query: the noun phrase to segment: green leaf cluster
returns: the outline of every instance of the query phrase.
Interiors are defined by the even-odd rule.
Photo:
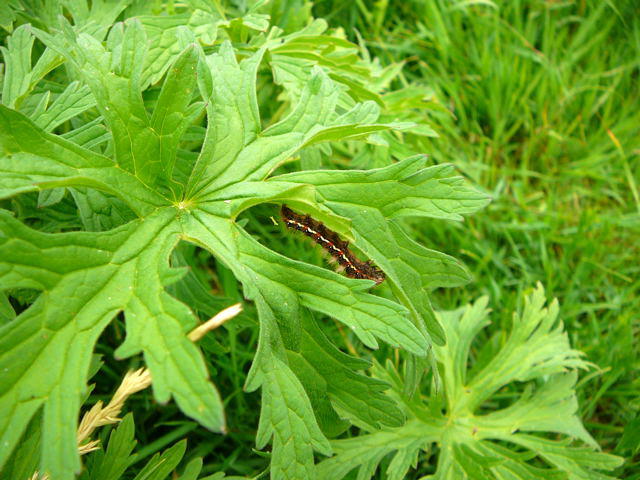
[[[403,379],[391,365],[377,367],[378,376],[392,383],[394,396],[402,406],[408,421],[401,427],[379,429],[368,434],[332,442],[335,456],[320,463],[318,469],[322,478],[342,478],[354,468],[359,468],[358,479],[371,478],[384,460],[388,479],[403,479],[417,464],[422,453],[437,456],[437,467],[430,479],[534,480],[542,478],[563,479],[613,479],[598,470],[610,471],[621,465],[622,458],[596,451],[597,445],[578,418],[575,390],[578,369],[589,367],[579,351],[571,349],[562,323],[558,321],[558,304],[555,300],[546,308],[543,288],[539,286],[526,299],[522,313],[514,315],[510,334],[493,339],[476,349],[473,340],[489,323],[486,296],[464,308],[439,314],[447,336],[447,345],[434,347],[442,383],[440,391],[422,399],[403,395]],[[575,445],[574,440],[580,440],[583,445]],[[543,436],[539,433],[550,433],[554,436]]]
[[[7,41],[0,125],[0,198],[9,199],[0,212],[0,291],[29,289],[38,293],[33,302],[17,313],[9,303],[0,338],[0,465],[6,462],[34,415],[41,411],[40,471],[62,480],[81,470],[75,440],[78,412],[85,397],[92,353],[99,337],[114,318],[124,318],[127,337],[114,353],[120,360],[141,354],[152,375],[154,398],[162,404],[172,399],[184,413],[212,431],[226,431],[222,401],[200,349],[185,336],[198,322],[196,311],[169,292],[179,291],[186,271],[170,260],[179,241],[189,242],[209,252],[241,285],[243,298],[256,304],[260,342],[245,386],[248,391],[263,389],[257,438],[258,449],[272,443],[271,472],[272,478],[311,478],[314,474],[314,453],[332,454],[327,435],[341,433],[350,424],[399,426],[403,419],[399,409],[384,393],[386,383],[359,373],[369,362],[343,354],[325,335],[312,311],[341,321],[367,348],[379,348],[379,341],[405,350],[416,370],[416,386],[432,342],[444,343],[443,331],[431,309],[427,291],[436,287],[462,284],[469,276],[457,260],[414,243],[402,227],[403,216],[422,216],[457,220],[488,203],[486,196],[468,187],[450,166],[431,166],[419,155],[374,170],[306,170],[294,173],[283,167],[322,143],[365,140],[374,133],[411,127],[405,123],[381,121],[379,102],[358,97],[366,71],[346,40],[320,35],[326,26],[314,24],[302,34],[283,36],[277,29],[267,34],[258,12],[229,21],[214,10],[194,8],[175,16],[140,14],[113,24],[129,3],[92,2],[90,8],[78,0],[68,19],[56,1],[34,15],[43,21],[17,27]],[[283,204],[316,215],[384,269],[388,277],[384,296],[371,293],[372,281],[349,279],[333,271],[289,258],[266,247],[237,220],[247,209],[261,204]],[[294,76],[304,74],[304,85],[282,81],[287,100],[283,111],[264,126],[256,85],[266,65],[277,77],[284,60],[300,58],[301,51],[309,54]],[[70,214],[66,227],[36,209]],[[258,32],[244,48],[233,46],[251,32]],[[343,47],[349,54],[334,56],[335,47]],[[159,49],[170,37],[172,49]],[[24,203],[36,194],[37,206]]]
[[[187,442],[183,440],[160,453],[155,454],[139,471],[136,476],[129,476],[128,470],[139,461],[138,454],[132,453],[137,443],[134,436],[135,426],[133,416],[129,414],[122,419],[117,428],[113,430],[105,441],[105,449],[96,451],[90,454],[83,470],[78,480],[117,480],[123,478],[132,478],[136,480],[164,480],[169,478],[183,459],[186,450]],[[31,473],[37,469],[38,463],[38,450],[33,448],[41,441],[34,428],[34,434],[30,436],[31,442],[20,446],[8,466],[6,478],[31,478]],[[231,479],[220,472],[212,475],[200,476],[203,465],[202,458],[197,457],[188,462],[182,470],[182,474],[171,477],[177,480],[216,480],[224,478]]]

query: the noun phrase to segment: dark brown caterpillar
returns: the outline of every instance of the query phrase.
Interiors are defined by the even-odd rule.
[[[307,215],[299,215],[284,205],[281,207],[281,215],[287,227],[300,231],[312,239],[326,250],[340,265],[344,267],[346,275],[352,278],[373,280],[378,284],[382,283],[385,278],[385,274],[369,261],[363,262],[358,259],[348,248],[348,242],[341,240],[337,233],[330,230],[323,224]]]

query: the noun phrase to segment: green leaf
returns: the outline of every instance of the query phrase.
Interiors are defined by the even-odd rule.
[[[260,421],[256,441],[257,447],[262,448],[273,438],[273,449],[271,465],[272,478],[314,478],[313,449],[330,456],[331,450],[329,444],[318,426],[308,397],[301,383],[286,363],[278,358],[284,354],[276,320],[278,312],[261,295],[260,287],[256,286],[253,296],[261,318],[261,327],[259,348],[246,386],[248,390],[255,390],[258,386],[262,386],[262,399]]]
[[[369,280],[352,280],[327,270],[293,261],[269,251],[247,236],[242,236],[240,246],[240,257],[253,271],[253,280],[259,282],[267,282],[272,291],[274,284],[296,290],[300,304],[335,318],[347,325],[363,343],[371,348],[377,348],[377,337],[392,345],[401,346],[418,355],[426,355],[428,345],[417,329],[404,317],[407,311],[394,302],[363,292],[373,283]],[[263,295],[271,295],[269,291]]]
[[[38,199],[38,207],[41,208],[47,207],[55,204],[61,201],[65,194],[65,188],[57,188],[59,189],[44,190],[39,192]]]
[[[256,139],[260,124],[255,88],[256,72],[262,57],[262,50],[238,64],[233,49],[229,43],[224,43],[219,53],[207,57],[206,68],[203,64],[200,69],[199,86],[202,96],[208,101],[207,112],[210,123],[201,153],[191,175],[189,193],[201,190],[204,186],[221,177],[223,172],[229,170],[232,164],[237,175],[245,174],[244,165],[239,165],[236,157],[244,147]]]
[[[7,323],[15,318],[16,314],[8,298],[4,293],[0,293],[0,326]]]
[[[78,214],[86,231],[105,231],[125,224],[135,218],[135,214],[128,208],[126,203],[119,198],[114,196],[94,189],[80,188],[75,188],[69,189],[78,209]],[[45,190],[41,192],[46,192],[49,190]]]
[[[373,65],[365,63],[358,55],[358,46],[339,36],[323,34],[328,27],[324,19],[316,19],[303,29],[281,38],[274,36],[268,45],[270,52],[270,63],[276,83],[284,87],[288,97],[296,98],[309,80],[310,73],[315,65],[330,71],[331,78],[345,87],[340,99],[341,106],[352,106],[354,102],[371,100],[381,105],[383,104],[374,80],[380,73]]]
[[[217,24],[221,19],[216,16],[196,9],[195,12],[176,15],[164,15],[154,16],[142,15],[137,17],[144,28],[148,40],[147,49],[147,54],[144,59],[141,80],[141,87],[145,88],[158,82],[164,77],[167,71],[184,49],[194,42],[199,41],[207,45],[213,44],[217,35]]]
[[[46,49],[32,68],[32,49],[35,39],[31,25],[25,24],[17,28],[9,38],[7,47],[0,47],[5,62],[5,71],[2,94],[2,103],[12,108],[19,108],[27,95],[32,91],[38,81],[61,63],[60,57],[50,49]]]
[[[17,16],[17,11],[19,7],[16,3],[16,0],[8,0],[8,1],[0,5],[0,27],[1,27],[10,32],[12,31],[13,23]]]
[[[95,457],[89,471],[89,479],[94,480],[118,480],[136,457],[131,454],[137,442],[134,437],[134,431],[135,429],[132,415],[128,413],[121,421],[115,430],[111,432],[105,453],[99,450],[90,456]]]
[[[101,122],[103,118],[99,117],[95,119],[61,135],[61,137],[69,140],[79,146],[96,151],[97,147],[102,144],[109,141],[110,136],[106,128]]]
[[[630,450],[635,454],[640,448],[640,418],[636,417],[625,426],[624,432],[622,436],[616,449],[617,451],[621,451]]]
[[[29,479],[38,468],[40,461],[41,439],[42,436],[41,429],[42,416],[40,411],[34,417],[27,427],[18,446],[9,459],[6,465],[0,471],[1,478],[14,479]]]
[[[188,463],[183,472],[176,480],[197,480],[200,473],[203,465],[203,461],[201,457],[197,457]]]
[[[274,177],[272,181],[292,184],[313,186],[319,201],[337,214],[352,219],[352,230],[347,236],[355,240],[354,244],[383,269],[396,288],[398,296],[410,310],[418,327],[425,325],[426,331],[437,344],[444,344],[444,332],[434,317],[426,292],[438,286],[457,286],[465,283],[469,278],[465,268],[451,257],[425,248],[412,241],[394,219],[403,216],[416,215],[453,220],[462,220],[461,214],[470,213],[484,206],[488,201],[486,196],[466,186],[460,177],[453,175],[453,168],[447,165],[425,168],[426,159],[421,156],[408,159],[385,168],[367,171],[317,171],[295,173]]]
[[[15,107],[17,100],[29,90],[31,67],[31,55],[34,39],[32,34],[30,25],[20,25],[9,38],[8,46],[0,48],[4,58],[5,70],[4,81],[2,93],[2,103],[10,107]]]
[[[54,101],[43,114],[33,117],[31,117],[37,125],[47,132],[51,132],[61,124],[95,106],[95,100],[88,87],[82,85],[78,82],[72,82],[66,88]]]
[[[216,128],[210,128],[190,182],[189,192],[199,198],[229,196],[235,195],[234,188],[238,182],[263,179],[302,148],[324,141],[333,141],[361,137],[376,131],[394,128],[393,124],[360,124],[352,123],[372,118],[371,109],[356,106],[353,110],[341,116],[335,114],[338,94],[334,84],[320,69],[315,69],[297,104],[287,116],[258,135],[257,104],[255,96],[255,71],[263,53],[262,49],[238,65],[228,46],[223,45],[221,53],[210,57],[208,63],[213,70],[228,72],[226,76],[201,77],[200,88],[203,96],[211,96],[208,114]],[[229,83],[220,81],[226,77],[234,79]],[[227,98],[233,98],[236,103],[230,102]]]
[[[257,443],[261,448],[272,435],[274,437],[272,467],[274,478],[310,478],[313,464],[312,446],[328,455],[328,445],[313,416],[309,399],[293,373],[280,358],[284,353],[284,346],[297,349],[301,339],[294,335],[297,328],[297,310],[301,304],[331,315],[350,326],[366,345],[376,347],[375,335],[391,343],[398,343],[422,355],[426,352],[424,342],[419,333],[409,322],[398,315],[402,310],[398,305],[375,296],[357,292],[372,282],[351,280],[326,270],[292,261],[268,251],[247,236],[242,236],[240,259],[252,269],[251,284],[258,290],[251,295],[258,306],[262,322],[260,346],[247,385],[251,390],[261,385],[263,390],[263,403]],[[289,322],[289,328],[283,327],[281,334],[274,318]],[[356,291],[346,288],[349,283],[362,285]],[[294,287],[298,297],[289,294]],[[307,419],[301,424],[299,418]]]
[[[404,420],[404,416],[393,399],[381,393],[389,388],[389,384],[383,381],[360,374],[355,371],[368,368],[371,364],[357,358],[348,356],[338,350],[329,340],[313,319],[305,318],[303,325],[304,330],[301,340],[301,354],[305,362],[315,372],[314,385],[323,385],[321,392],[322,398],[329,399],[331,404],[340,415],[347,418],[353,423],[365,426],[370,429],[378,428],[382,425],[391,426],[400,426]]]
[[[313,453],[314,448],[328,456],[331,452],[330,446],[316,423],[310,402],[302,386],[287,365],[274,358],[272,364],[264,366],[264,382],[262,386],[262,407],[257,438],[257,447],[262,449],[273,435],[272,478],[294,479],[299,478],[314,478]]]
[[[283,1],[279,0],[275,2],[270,2],[263,4],[262,9],[268,13],[271,18],[273,24],[278,26],[286,31],[298,30],[306,25],[310,16],[312,5],[308,0]]]
[[[182,440],[160,454],[155,454],[134,479],[135,480],[166,480],[179,463],[184,455],[186,448],[186,440]]]
[[[309,399],[319,427],[323,433],[327,438],[331,438],[341,434],[350,426],[349,422],[340,417],[332,405],[327,392],[327,382],[299,352],[287,351],[287,360],[289,366],[302,385]]]
[[[133,175],[120,168],[108,158],[80,147],[57,136],[46,133],[21,114],[0,105],[0,172],[3,176],[3,184],[0,188],[0,198],[4,198],[20,193],[61,186],[86,186],[109,192],[119,197],[124,189],[128,195],[122,195],[124,201],[138,214],[148,212],[162,204],[162,197],[142,183]]]
[[[380,211],[385,218],[396,218],[406,216],[418,216],[459,221],[463,220],[462,215],[473,213],[487,205],[489,198],[466,184],[461,176],[455,174],[455,168],[450,165],[439,165],[426,168],[427,160],[426,156],[417,156],[381,169],[362,171],[315,171],[294,173],[275,177],[273,181],[284,181],[300,183],[310,177],[324,202],[339,203],[356,202],[356,205],[374,208]],[[370,193],[369,197],[360,196],[365,188]]]
[[[119,310],[125,309],[128,332],[126,342],[118,349],[119,355],[131,355],[143,350],[154,379],[154,390],[159,401],[167,401],[172,393],[181,407],[211,429],[221,429],[223,424],[220,400],[215,390],[206,380],[207,373],[197,348],[185,337],[186,330],[195,323],[188,309],[164,292],[162,269],[138,269],[137,265],[156,265],[159,258],[167,259],[174,242],[170,240],[175,233],[166,222],[172,218],[165,213],[143,223],[133,222],[119,229],[102,234],[81,232],[51,236],[30,230],[5,213],[0,216],[0,227],[4,240],[0,246],[0,285],[44,290],[34,305],[3,330],[1,365],[13,365],[10,374],[3,377],[0,411],[15,411],[13,416],[4,416],[0,426],[2,441],[13,443],[36,408],[45,404],[43,461],[52,473],[76,470],[77,458],[74,445],[76,416],[93,345],[103,328]],[[48,372],[48,381],[42,381],[42,369]],[[171,356],[164,347],[171,344]],[[19,358],[28,359],[28,363],[19,362]],[[43,247],[48,253],[46,257],[42,252]]]
[[[150,127],[158,136],[158,160],[163,171],[163,175],[168,179],[172,178],[175,161],[179,142],[186,129],[192,123],[193,118],[201,112],[203,105],[198,103],[191,105],[192,99],[196,85],[196,78],[195,74],[198,57],[198,51],[193,47],[189,47],[178,57],[171,68],[161,91],[156,107],[150,120]]]
[[[154,113],[150,118],[146,111],[141,94],[142,70],[146,53],[147,37],[142,25],[136,19],[111,30],[107,44],[112,45],[113,51],[109,52],[92,36],[80,34],[74,43],[62,46],[56,38],[40,32],[41,38],[53,48],[58,48],[68,61],[72,61],[90,88],[102,116],[113,133],[116,161],[122,168],[132,173],[147,185],[160,187],[164,190],[178,188],[171,180],[178,141],[199,110],[200,105],[190,106],[195,86],[195,71],[198,55],[194,45],[187,47],[175,61],[167,76]],[[174,191],[174,196],[178,197],[179,193]]]
[[[570,348],[567,336],[557,321],[558,306],[555,301],[546,309],[543,289],[539,286],[525,301],[525,307],[521,316],[514,316],[514,324],[507,342],[498,347],[489,365],[472,375],[467,371],[471,345],[474,338],[487,323],[487,299],[483,298],[466,308],[441,314],[448,341],[447,345],[434,347],[443,381],[444,409],[437,395],[412,400],[403,395],[402,380],[392,367],[377,372],[394,385],[395,395],[404,405],[409,418],[405,426],[378,431],[350,439],[331,442],[337,455],[318,464],[318,477],[341,479],[356,467],[360,469],[359,478],[371,478],[382,459],[390,454],[394,456],[387,469],[390,478],[400,479],[405,477],[421,451],[428,451],[436,441],[439,446],[437,470],[432,479],[535,479],[540,478],[613,479],[597,470],[611,471],[622,463],[622,458],[596,451],[597,446],[580,422],[575,391],[577,376],[575,369],[589,366],[580,357],[580,353]],[[491,396],[499,389],[510,393],[510,402],[505,402]],[[523,390],[509,384],[515,381],[528,382]],[[553,434],[553,439],[524,432],[545,432]],[[581,440],[585,446],[571,444],[574,439]]]
[[[514,443],[532,450],[541,458],[560,471],[567,472],[578,478],[588,478],[609,479],[614,478],[601,474],[595,470],[610,471],[620,466],[624,462],[622,458],[609,454],[594,452],[593,448],[569,446],[567,441],[557,441],[524,434],[516,434],[512,439]]]

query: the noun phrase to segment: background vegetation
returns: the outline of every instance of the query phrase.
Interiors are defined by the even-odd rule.
[[[446,290],[437,298],[440,306],[455,306],[485,293],[491,297],[490,304],[503,309],[502,324],[494,323],[490,330],[504,328],[521,292],[538,280],[545,286],[548,296],[559,298],[562,317],[575,347],[599,367],[581,378],[578,390],[581,414],[588,428],[603,448],[630,457],[620,477],[640,478],[636,459],[639,398],[637,341],[640,312],[639,252],[640,216],[640,90],[638,86],[640,62],[640,6],[634,2],[549,1],[469,2],[465,1],[318,2],[313,12],[350,32],[359,31],[369,47],[383,62],[404,61],[403,82],[427,84],[450,113],[432,116],[440,136],[424,148],[437,162],[451,162],[494,196],[490,206],[461,225],[416,224],[423,242],[463,259],[473,273],[474,282],[461,289]],[[626,426],[626,438],[636,441],[620,441]]]
[[[638,77],[640,62],[640,11],[636,2],[558,2],[542,1],[486,2],[409,1],[329,6],[322,1],[315,11],[349,31],[360,30],[374,53],[386,61],[405,61],[405,81],[426,83],[453,115],[439,115],[434,121],[441,136],[425,149],[439,162],[451,162],[492,194],[494,201],[487,210],[468,219],[464,226],[436,225],[418,226],[424,241],[461,258],[473,272],[475,281],[463,289],[447,290],[439,299],[442,306],[457,305],[482,293],[490,296],[492,304],[511,312],[521,291],[540,280],[550,296],[560,299],[561,314],[575,346],[600,368],[580,381],[581,411],[588,427],[605,449],[617,449],[623,428],[633,422],[638,408],[637,343],[640,298],[638,274],[639,233],[640,123]]]
[[[637,345],[640,311],[640,189],[640,7],[637,2],[524,0],[502,1],[422,0],[332,1],[276,0],[261,8],[288,34],[307,24],[311,16],[326,19],[330,28],[338,29],[388,72],[379,85],[381,92],[408,87],[424,106],[411,113],[431,127],[418,134],[407,133],[405,145],[352,147],[351,143],[337,146],[327,155],[334,164],[376,167],[379,157],[425,152],[434,164],[451,163],[476,187],[492,196],[492,204],[458,224],[434,220],[413,220],[409,223],[418,242],[463,260],[474,280],[464,287],[435,290],[432,299],[437,310],[455,309],[486,294],[494,311],[491,324],[478,334],[478,342],[499,342],[511,328],[513,311],[521,311],[522,297],[539,281],[544,287],[548,298],[558,297],[561,317],[573,348],[583,351],[595,367],[581,373],[577,387],[580,417],[603,451],[626,457],[626,462],[613,475],[620,478],[640,478],[640,386],[636,372],[640,365]],[[256,348],[258,332],[252,328],[251,309],[220,337],[203,341],[203,350],[218,359],[209,366],[228,413],[228,435],[214,435],[182,415],[173,403],[159,408],[148,390],[128,399],[125,410],[134,413],[137,456],[128,474],[132,478],[152,456],[187,438],[188,444],[184,462],[203,456],[205,473],[223,471],[230,475],[255,475],[267,468],[266,454],[254,451],[261,394],[242,390]],[[101,336],[97,349],[103,363],[91,382],[96,383],[86,404],[109,400],[127,370],[138,364],[114,360],[114,351],[124,339],[121,321]],[[242,300],[242,290],[233,275],[196,248],[183,247],[173,262],[200,267],[193,270],[205,284],[213,282],[226,299]],[[273,211],[256,207],[244,215],[248,231],[260,235],[271,248],[321,266],[323,256],[295,239],[282,244],[281,232],[264,221]],[[261,113],[267,124],[282,116],[275,92],[266,84],[258,91]],[[37,218],[28,199],[10,205],[13,210],[33,222],[74,223],[70,217]],[[218,5],[231,16],[245,13],[254,3],[237,0]],[[337,326],[328,334],[344,351],[354,349],[346,333]],[[383,364],[392,353],[384,348],[367,356]],[[422,460],[414,478],[432,472],[428,457]],[[25,292],[14,297],[14,308],[30,304]],[[221,304],[198,305],[201,312],[215,312]],[[95,455],[87,461],[97,469],[101,458]],[[110,427],[101,430],[100,437],[107,444]],[[182,293],[198,303],[198,294],[188,291]],[[122,425],[133,428],[130,417]]]
[[[448,112],[431,116],[439,136],[424,149],[438,162],[451,162],[493,196],[493,203],[481,213],[468,218],[464,225],[444,225],[432,222],[415,226],[427,244],[463,259],[472,272],[475,281],[461,289],[445,290],[437,299],[440,306],[455,306],[485,294],[504,309],[506,324],[521,292],[540,280],[550,297],[557,297],[573,346],[583,351],[600,369],[581,382],[581,408],[588,425],[602,444],[614,449],[624,427],[634,419],[638,408],[637,351],[639,293],[640,171],[640,90],[638,86],[640,62],[640,8],[636,2],[543,1],[483,2],[417,1],[317,2],[314,13],[343,28],[355,39],[357,30],[382,63],[404,61],[403,83],[428,85]]]

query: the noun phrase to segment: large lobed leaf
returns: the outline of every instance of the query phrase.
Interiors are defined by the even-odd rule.
[[[116,353],[120,359],[142,353],[151,372],[155,397],[161,403],[173,398],[184,413],[214,431],[225,430],[222,404],[199,350],[185,335],[198,321],[191,309],[166,291],[184,272],[170,267],[169,258],[179,240],[187,240],[208,250],[243,283],[245,297],[256,303],[260,320],[260,342],[246,388],[262,388],[264,399],[257,441],[260,448],[273,441],[272,478],[311,478],[314,474],[314,452],[332,454],[325,433],[343,431],[346,418],[361,426],[398,426],[403,414],[383,392],[387,384],[356,372],[369,364],[342,354],[326,339],[306,309],[330,316],[347,325],[366,346],[377,349],[379,340],[424,359],[432,340],[442,344],[443,332],[431,310],[425,289],[458,284],[466,279],[465,269],[451,258],[417,245],[404,232],[398,218],[409,215],[456,219],[486,204],[486,198],[463,184],[450,167],[427,167],[424,158],[414,158],[374,171],[318,171],[269,177],[280,165],[294,160],[300,150],[322,142],[362,139],[373,133],[407,125],[377,123],[379,108],[373,101],[340,108],[337,84],[317,66],[287,116],[263,129],[256,99],[256,73],[265,48],[239,58],[229,42],[207,56],[196,43],[197,30],[178,30],[184,49],[152,66],[148,61],[149,47],[156,39],[151,19],[131,20],[108,29],[90,19],[93,14],[106,21],[126,3],[120,2],[115,11],[97,3],[96,12],[85,12],[83,32],[63,23],[63,33],[36,31],[38,38],[46,45],[44,67],[30,68],[31,31],[25,27],[16,32],[7,57],[16,68],[5,77],[5,105],[0,106],[0,199],[62,187],[71,189],[84,224],[109,229],[97,232],[42,233],[26,225],[3,209],[0,214],[0,291],[25,287],[41,292],[32,305],[0,328],[0,466],[6,461],[34,414],[42,408],[41,471],[61,480],[70,479],[80,466],[75,437],[78,413],[84,393],[91,354],[99,335],[115,316],[123,314],[128,334]],[[370,293],[371,281],[350,279],[334,272],[284,257],[261,244],[234,221],[242,211],[258,203],[284,203],[315,213],[385,269],[397,301]],[[43,75],[64,60],[73,80],[47,109],[47,93],[36,104],[21,101]],[[179,151],[184,134],[206,104],[207,128],[197,159]],[[120,210],[125,203],[132,212],[100,220],[87,213],[93,200]],[[149,106],[141,92],[165,71],[166,77],[156,100]],[[52,133],[56,127],[85,112],[90,119],[64,135]],[[17,82],[17,71],[31,70],[30,83]],[[42,205],[53,204],[62,196],[42,197]],[[213,33],[205,29],[198,32],[212,41]]]
[[[558,320],[558,303],[554,301],[545,309],[544,289],[540,285],[525,301],[525,308],[521,315],[515,315],[510,335],[488,360],[472,367],[469,359],[474,338],[488,323],[487,297],[482,298],[466,308],[440,314],[448,342],[434,348],[443,382],[444,406],[438,395],[421,399],[409,399],[402,395],[402,380],[393,368],[378,369],[381,377],[391,382],[408,415],[408,423],[398,428],[389,428],[354,438],[331,442],[335,456],[320,463],[318,469],[320,478],[341,479],[353,469],[359,468],[359,479],[371,478],[385,456],[394,455],[386,470],[390,479],[404,479],[411,467],[415,468],[420,452],[431,450],[435,444],[439,447],[436,473],[426,478],[439,479],[533,480],[541,478],[566,479],[614,479],[598,471],[611,471],[622,463],[622,458],[596,451],[598,447],[579,420],[575,386],[577,378],[576,369],[588,367],[579,352],[570,348],[567,336]],[[501,409],[495,409],[498,399],[492,398],[498,390],[509,390],[516,399]],[[511,384],[515,382],[530,382],[524,390]],[[539,432],[553,433],[552,436],[533,435]],[[574,445],[575,440],[581,441],[583,445]],[[485,357],[492,352],[485,349]]]

